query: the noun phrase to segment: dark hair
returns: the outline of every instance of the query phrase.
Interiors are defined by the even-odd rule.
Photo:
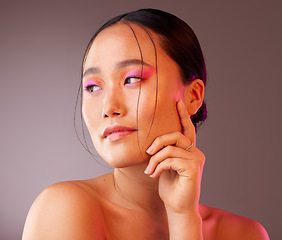
[[[150,29],[160,37],[160,44],[164,51],[179,65],[181,77],[184,84],[189,84],[195,79],[201,79],[206,85],[206,69],[203,54],[198,40],[192,29],[182,20],[172,14],[156,9],[140,9],[140,10],[129,12],[115,17],[107,22],[102,26],[98,30],[91,39],[86,49],[83,61],[83,66],[90,48],[94,40],[101,31],[114,24],[120,22],[136,24],[144,28]],[[205,120],[207,115],[206,105],[204,101],[199,110],[191,118],[196,130]]]

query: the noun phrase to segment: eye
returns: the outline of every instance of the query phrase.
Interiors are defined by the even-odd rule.
[[[101,87],[97,85],[93,84],[89,84],[91,85],[87,85],[84,89],[89,92],[95,92],[101,90]]]
[[[127,77],[125,80],[124,85],[132,84],[137,83],[143,80],[141,77]]]

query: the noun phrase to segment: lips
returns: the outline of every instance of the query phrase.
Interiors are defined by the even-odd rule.
[[[116,125],[112,126],[110,126],[105,129],[103,133],[103,137],[109,140],[110,141],[115,141],[120,139],[132,133],[137,130],[128,127]]]

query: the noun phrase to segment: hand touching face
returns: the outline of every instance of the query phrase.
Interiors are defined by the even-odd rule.
[[[196,144],[195,129],[184,105],[182,101],[177,103],[177,107],[182,127],[182,133],[177,132],[166,134],[156,138],[147,151],[152,156],[145,171],[150,177],[155,178],[160,177],[159,186],[159,193],[168,211],[176,213],[194,212],[198,212],[198,205],[200,194],[200,189],[202,174],[205,158],[202,152],[196,148]]]

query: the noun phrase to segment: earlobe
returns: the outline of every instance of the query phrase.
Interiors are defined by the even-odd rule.
[[[204,91],[205,87],[203,81],[199,79],[194,79],[193,82],[186,86],[185,95],[185,105],[189,115],[193,115],[196,114],[196,113],[201,106],[203,102],[204,95]]]

